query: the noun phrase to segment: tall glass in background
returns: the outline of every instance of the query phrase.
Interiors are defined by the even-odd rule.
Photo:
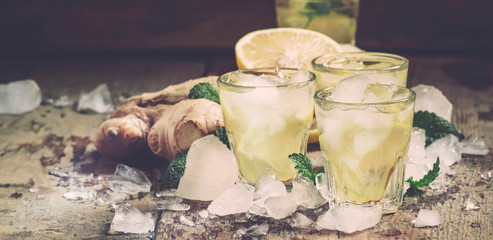
[[[381,205],[384,213],[395,213],[402,202],[405,169],[414,113],[415,94],[412,90],[394,85],[370,84],[365,91],[369,99],[361,102],[354,102],[334,99],[334,95],[346,97],[348,92],[341,94],[334,94],[334,86],[317,91],[315,95],[315,111],[318,125],[320,146],[325,162],[325,169],[328,180],[328,190],[332,205],[353,204],[367,206]]]
[[[306,153],[308,133],[313,118],[315,83],[316,79],[314,73],[304,70],[268,68],[259,69],[241,70],[227,73],[219,77],[218,86],[224,117],[226,129],[232,149],[238,162],[241,177],[250,184],[255,184],[258,176],[264,169],[271,168],[280,181],[287,182],[291,180],[296,176],[297,172],[288,156],[293,153]]]
[[[372,52],[354,52],[352,53],[338,53],[322,55],[312,60],[312,66],[313,70],[318,76],[317,90],[320,89],[337,85],[338,82],[346,78],[357,75],[363,75],[369,78],[371,83],[390,84],[394,84],[399,86],[406,87],[409,63],[408,59],[398,55],[386,53]]]
[[[275,0],[278,27],[292,27],[309,29],[320,32],[329,36],[339,43],[355,45],[355,37],[357,22],[359,4],[359,0]]]

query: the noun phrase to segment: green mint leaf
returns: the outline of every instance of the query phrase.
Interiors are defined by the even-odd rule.
[[[316,176],[313,170],[312,164],[309,158],[303,154],[298,153],[294,153],[288,156],[295,165],[296,170],[297,169],[299,174],[304,177],[310,180],[315,184],[315,176]]]
[[[219,96],[219,95],[216,89],[209,83],[199,83],[194,86],[193,86],[189,92],[188,97],[188,98],[193,99],[205,98],[215,102],[219,104],[220,103]]]
[[[172,188],[177,188],[181,178],[183,176],[185,169],[186,162],[188,151],[189,149],[185,150],[185,151],[177,153],[174,159],[170,164],[167,169],[161,177],[161,181],[160,188],[162,190]]]
[[[215,133],[215,136],[219,138],[220,141],[223,142],[230,150],[230,145],[226,130],[224,126],[222,126],[218,128]]]
[[[424,192],[418,188],[422,187],[427,186],[437,178],[439,174],[440,169],[439,165],[440,161],[438,157],[436,161],[433,165],[433,167],[421,180],[417,181],[414,181],[413,177],[411,177],[405,181],[410,184],[410,186],[408,190],[407,190],[405,195],[408,196],[413,196],[420,195]]]
[[[417,127],[426,130],[426,147],[435,141],[450,134],[452,134],[460,140],[464,139],[464,135],[459,132],[453,124],[439,116],[434,113],[426,111],[418,111],[414,113],[413,127]]]

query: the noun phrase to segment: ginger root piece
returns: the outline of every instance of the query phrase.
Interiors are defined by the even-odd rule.
[[[122,102],[120,106],[135,105],[144,107],[147,106],[154,106],[158,104],[171,104],[176,103],[187,98],[189,92],[192,87],[199,83],[206,82],[217,88],[217,80],[218,76],[208,76],[195,79],[188,80],[182,83],[174,85],[171,85],[159,91],[147,93],[131,97]]]
[[[186,99],[177,103],[165,111],[156,123],[150,129],[147,141],[150,148],[155,154],[160,156],[171,162],[174,158],[177,152],[181,152],[189,148],[194,140],[214,132],[220,127],[224,125],[224,123],[221,106],[215,102],[205,99]]]
[[[165,105],[159,105],[159,107],[153,108],[142,108],[137,106],[121,107],[115,110],[112,114],[110,119],[105,121],[98,127],[95,144],[99,152],[108,157],[123,159],[129,158],[137,154],[147,148],[147,138],[150,128],[162,113],[169,106]]]

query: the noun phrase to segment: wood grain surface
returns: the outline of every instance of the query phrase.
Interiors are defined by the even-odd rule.
[[[244,214],[213,218],[192,227],[180,223],[179,219],[181,215],[197,221],[198,212],[206,208],[210,202],[184,201],[192,207],[188,212],[158,211],[151,193],[143,198],[135,197],[130,200],[143,211],[152,213],[156,220],[155,239],[231,239],[238,229],[264,223],[270,224],[268,234],[257,239],[490,239],[493,232],[493,201],[492,180],[481,179],[481,175],[493,170],[493,71],[493,61],[486,55],[404,55],[410,59],[408,86],[426,84],[437,86],[454,105],[452,121],[466,136],[475,135],[484,140],[491,152],[486,156],[463,156],[462,160],[453,166],[457,173],[445,189],[437,190],[428,189],[422,199],[406,198],[404,204],[397,213],[384,216],[377,227],[351,234],[334,231],[293,228],[289,223],[289,219],[279,220],[255,216],[248,217]],[[121,239],[138,238],[139,236],[111,232],[109,228],[113,215],[106,207],[70,202],[62,197],[66,189],[56,186],[56,181],[47,174],[48,169],[57,165],[43,166],[40,162],[47,150],[43,147],[49,139],[55,139],[65,147],[85,139],[93,139],[97,127],[108,115],[80,114],[69,108],[57,109],[47,104],[28,114],[18,116],[0,115],[0,170],[2,174],[0,181],[0,238],[47,239]],[[36,80],[46,97],[57,98],[64,94],[76,100],[81,92],[89,91],[101,83],[108,83],[116,105],[121,96],[135,95],[147,91],[156,91],[169,85],[200,76],[221,74],[235,69],[234,56],[231,52],[218,53],[212,50],[195,56],[177,54],[165,56],[147,55],[60,56],[56,57],[40,56],[28,58],[2,59],[0,63],[0,83],[29,78]],[[438,227],[415,228],[411,222],[422,208],[439,210],[442,222]],[[160,176],[166,167],[167,163],[138,160],[132,164],[145,171],[156,186]],[[85,173],[111,174],[116,163],[96,157],[92,164],[85,169]],[[464,206],[466,198],[476,199],[480,206],[479,210],[465,211]],[[34,185],[49,186],[54,193],[30,193],[29,189]],[[382,230],[384,225],[390,225],[394,228]],[[305,211],[308,216],[315,218],[313,213]]]

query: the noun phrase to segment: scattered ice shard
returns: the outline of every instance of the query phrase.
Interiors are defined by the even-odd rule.
[[[421,209],[418,214],[417,218],[411,221],[414,223],[415,227],[419,227],[436,226],[440,224],[441,223],[440,216],[439,212],[437,210],[433,210]]]
[[[266,235],[269,229],[269,225],[266,223],[264,223],[260,225],[254,225],[247,229],[246,230],[242,228],[238,229],[234,235],[234,238],[243,238],[241,239],[247,238],[245,239],[256,237],[261,237]]]
[[[0,84],[0,114],[20,114],[31,111],[38,107],[40,104],[42,99],[41,95],[42,95],[39,87],[35,81],[31,79],[26,79],[28,80],[23,80],[11,82],[6,84]]]
[[[253,203],[254,191],[254,187],[247,184],[236,184],[226,189],[224,192],[222,192],[217,198],[212,201],[207,210],[211,213],[222,216],[232,214],[247,212]]]
[[[481,178],[484,180],[488,181],[491,180],[491,179],[493,175],[491,171],[488,172],[484,174],[481,174]]]
[[[58,99],[55,102],[54,100],[53,106],[56,108],[71,107],[74,103],[74,101],[67,96],[65,94]]]
[[[136,233],[140,234],[153,232],[155,227],[155,223],[154,219],[150,213],[143,214],[136,208],[129,203],[127,201],[116,206],[115,213],[114,217],[110,226],[110,228],[114,230],[119,232],[130,233]]]
[[[376,225],[380,221],[382,214],[382,209],[379,205],[370,206],[348,205],[341,205],[328,210],[328,211],[318,217],[316,224],[317,224],[317,227],[325,229],[342,231],[347,233],[351,233],[362,230],[370,228]]]
[[[191,226],[191,227],[195,226],[195,223],[191,220],[182,215],[180,217],[180,223],[187,226]]]
[[[475,199],[471,198],[466,198],[464,205],[464,210],[468,211],[471,210],[476,210],[480,208],[479,204]]]
[[[265,200],[265,207],[269,216],[275,219],[282,219],[292,215],[296,210],[297,208],[297,204],[291,197],[287,196],[273,196],[275,197],[270,197]]]
[[[408,157],[405,176],[405,180],[412,176],[414,180],[418,180],[422,178],[432,167],[434,162],[426,158],[425,142],[426,138],[424,129],[417,128],[413,128],[412,131],[409,146]]]
[[[197,220],[196,221],[197,224],[201,224],[205,222],[209,217],[209,211],[207,210],[203,210],[199,211]]]
[[[254,201],[259,202],[262,207],[264,202],[267,197],[276,196],[285,196],[287,193],[285,185],[280,181],[276,177],[274,172],[270,167],[261,172],[257,178],[257,181],[255,185]]]
[[[171,197],[175,197],[177,193],[177,190],[175,189],[167,189],[156,193],[156,197],[161,198]]]
[[[186,204],[182,203],[182,201],[183,199],[179,197],[168,197],[164,199],[166,200],[161,200],[157,201],[157,209],[160,210],[182,211],[188,211],[190,208],[190,206]]]
[[[109,90],[107,84],[101,84],[88,93],[82,93],[79,98],[77,107],[77,111],[86,111],[90,110],[94,111],[98,113],[110,113],[114,111],[114,107],[111,99],[111,95]]]
[[[107,191],[98,191],[97,194],[96,199],[95,201],[97,205],[104,205],[117,204],[121,203],[126,199],[126,195],[125,193],[115,192],[109,190]]]
[[[420,111],[418,110],[433,112],[450,122],[451,120],[453,107],[449,100],[445,97],[441,91],[433,86],[420,84],[411,89],[416,93],[415,107],[415,111]]]
[[[292,182],[293,187],[289,195],[292,199],[296,201],[297,204],[310,209],[318,208],[326,202],[325,198],[323,198],[318,190],[314,184],[310,181],[302,177],[296,177]]]
[[[268,216],[267,209],[265,209],[265,202],[267,198],[271,197],[282,196],[286,196],[287,194],[286,188],[284,184],[277,179],[274,172],[271,168],[267,168],[258,175],[256,185],[255,184],[254,200],[253,204],[248,211],[253,214],[263,216]]]
[[[478,139],[478,138],[471,135],[471,136],[468,137],[462,140],[459,144],[460,151],[462,154],[481,155],[487,155],[489,151],[489,149],[486,145],[483,140]]]
[[[457,137],[453,135],[449,135],[439,139],[435,141],[429,146],[426,149],[426,154],[427,154],[426,158],[433,160],[433,164],[436,161],[437,157],[440,158],[440,172],[445,173],[450,175],[454,175],[454,172],[450,170],[450,166],[458,162],[461,158],[461,154],[459,150],[459,143]]]
[[[303,228],[307,228],[312,224],[315,222],[303,214],[298,212],[293,214],[291,219],[292,219],[293,222],[292,226],[294,227]]]
[[[111,190],[118,192],[132,193],[145,192],[149,192],[152,184],[143,172],[139,170],[122,164],[118,164],[116,168],[115,174],[108,179],[108,184]]]

